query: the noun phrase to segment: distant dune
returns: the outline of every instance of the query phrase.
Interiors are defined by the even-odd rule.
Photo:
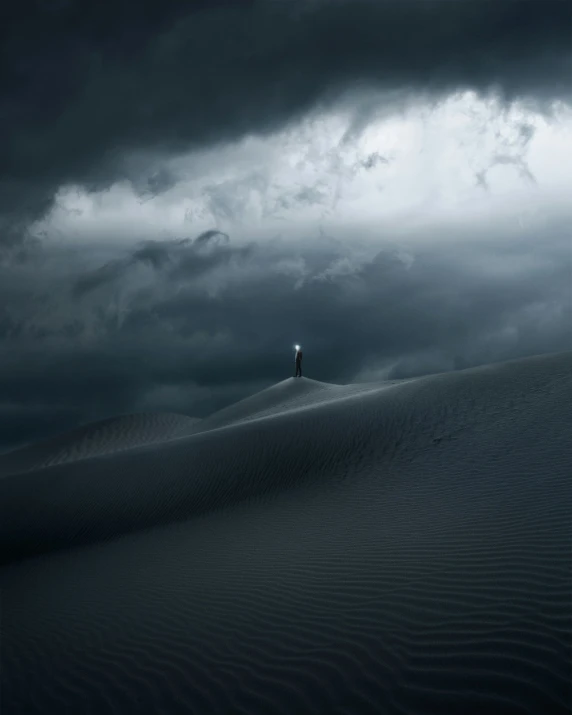
[[[249,715],[473,714],[570,713],[572,694],[572,353],[562,353],[394,383],[340,386],[291,378],[198,422],[181,415],[132,415],[91,425],[0,457],[0,702],[2,715],[42,713]]]
[[[0,476],[28,471],[66,462],[76,461],[90,457],[98,456],[144,444],[149,444],[192,433],[200,420],[183,415],[167,413],[163,414],[143,413],[112,418],[85,425],[53,438],[0,455]]]

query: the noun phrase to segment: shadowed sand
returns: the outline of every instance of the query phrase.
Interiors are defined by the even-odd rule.
[[[291,378],[197,423],[180,415],[138,415],[100,423],[0,458],[1,713],[165,713],[293,715],[383,713],[432,714],[569,713],[571,704],[572,602],[572,352],[393,383],[341,386]]]
[[[20,473],[67,462],[75,461],[165,440],[194,432],[200,420],[183,415],[167,413],[163,414],[143,414],[127,415],[95,422],[46,440],[0,455],[0,475]]]

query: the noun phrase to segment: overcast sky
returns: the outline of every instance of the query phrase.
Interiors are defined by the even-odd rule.
[[[317,0],[181,1],[117,2],[21,0],[0,13],[0,450],[86,422],[122,413],[155,410],[204,415],[293,374],[293,343],[302,343],[306,376],[330,382],[375,381],[443,371],[572,347],[572,2],[568,0]]]

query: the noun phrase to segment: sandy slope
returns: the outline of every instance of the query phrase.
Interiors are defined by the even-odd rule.
[[[380,390],[380,384],[335,385],[306,378],[289,378],[273,386],[223,409],[204,419],[196,422],[192,429],[196,433],[237,424],[265,417],[282,416],[287,412],[302,409],[338,399],[345,396],[354,396],[373,390]],[[392,383],[385,383],[385,388]]]
[[[127,449],[134,446],[162,441],[192,433],[201,421],[184,415],[167,413],[162,414],[143,413],[132,415],[127,415],[91,423],[49,439],[0,455],[0,476],[30,471],[45,467]]]
[[[571,700],[572,488],[572,352],[392,384],[341,388],[293,378],[204,421],[196,434],[47,467],[0,479],[0,586],[2,590],[1,689],[2,713],[283,713],[293,715],[343,713],[568,713]]]

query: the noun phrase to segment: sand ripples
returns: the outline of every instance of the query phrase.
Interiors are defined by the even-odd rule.
[[[0,480],[0,530],[2,549],[2,713],[154,713],[326,715],[484,713],[568,713],[570,707],[572,494],[572,355],[566,354],[382,387],[368,386],[357,394],[287,383],[185,437],[50,467]],[[288,401],[289,384],[298,392]]]

